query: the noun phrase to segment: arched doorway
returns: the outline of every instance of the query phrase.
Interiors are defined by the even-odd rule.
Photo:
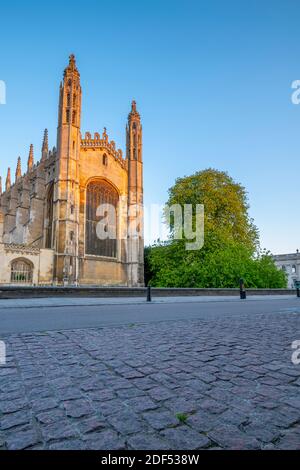
[[[31,262],[27,260],[23,259],[17,259],[11,262],[11,283],[16,284],[32,284],[33,280],[33,266]]]

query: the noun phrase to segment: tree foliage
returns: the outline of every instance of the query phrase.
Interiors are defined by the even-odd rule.
[[[190,176],[177,179],[176,183],[169,191],[168,205],[180,204],[182,207],[186,204],[203,204],[205,209],[205,241],[204,246],[201,250],[187,251],[185,240],[174,240],[174,225],[171,219],[170,238],[169,242],[157,243],[151,247],[147,247],[145,251],[145,266],[146,282],[158,287],[189,287],[216,288],[237,287],[240,278],[244,277],[247,287],[266,288],[277,288],[286,287],[286,275],[277,269],[271,256],[267,251],[261,252],[259,248],[259,241],[258,230],[248,213],[249,207],[247,195],[245,188],[235,182],[227,173],[209,169]]]

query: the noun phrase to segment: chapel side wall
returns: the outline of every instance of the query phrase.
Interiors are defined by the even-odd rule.
[[[54,250],[50,249],[41,249],[40,252],[39,273],[39,284],[42,285],[51,285],[53,282],[53,278],[54,256]]]
[[[16,216],[17,198],[17,194],[16,187],[14,184],[5,195],[6,201],[6,206],[4,226],[4,238],[5,242],[10,243],[11,241],[11,233],[14,228],[15,228],[16,224]]]
[[[11,274],[10,267],[7,261],[3,243],[2,245],[1,243],[0,246],[0,284],[9,284],[10,282],[10,276]]]
[[[113,286],[127,286],[127,274],[125,265],[119,262],[110,260],[105,261],[105,260],[86,256],[86,257],[80,260],[80,284],[85,285]]]
[[[44,161],[35,169],[35,173],[32,177],[33,190],[30,197],[29,219],[26,228],[25,234],[25,238],[24,242],[29,245],[34,243],[38,243],[38,246],[43,247],[44,217],[44,212],[46,192],[45,179],[45,172]]]

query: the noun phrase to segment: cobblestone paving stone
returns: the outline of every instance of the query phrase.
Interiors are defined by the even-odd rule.
[[[0,338],[7,343],[7,365],[0,367],[0,449],[144,449],[300,449],[300,367],[292,364],[292,342],[300,339],[300,315],[289,313],[255,315],[239,317],[227,315],[218,319],[178,321],[102,328],[26,334],[13,334]]]

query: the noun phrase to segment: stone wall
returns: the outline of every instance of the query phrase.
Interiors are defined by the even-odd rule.
[[[59,297],[63,296],[76,297],[111,298],[134,297],[138,297],[146,300],[147,288],[109,287],[86,287],[82,286],[78,287],[39,287],[35,288],[31,287],[22,287],[0,286],[0,298],[10,298]],[[201,297],[206,296],[234,296],[238,298],[240,293],[239,289],[199,289],[153,288],[152,293],[153,297],[176,297],[197,296]],[[278,295],[287,295],[296,296],[296,289],[250,289],[246,291],[248,296],[259,295],[259,296]]]
[[[40,249],[36,248],[31,248],[19,245],[9,245],[0,243],[0,284],[8,285],[11,284],[11,271],[12,263],[17,260],[22,260],[29,263],[32,267],[32,284],[35,285],[52,285],[53,259],[54,254],[53,250]]]

